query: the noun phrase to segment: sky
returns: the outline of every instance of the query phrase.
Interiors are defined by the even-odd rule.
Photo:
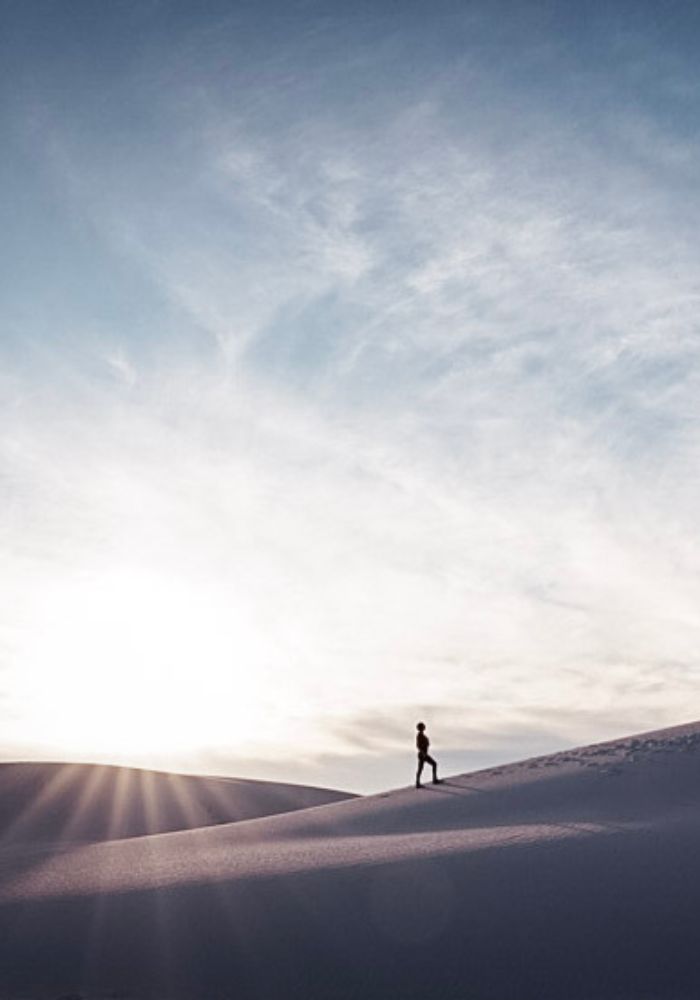
[[[1,0],[0,25],[0,758],[90,760],[325,785],[366,792],[412,780],[415,722],[424,719],[442,770],[455,772],[697,718],[700,671],[700,263],[698,6],[692,2],[522,2],[236,0]]]

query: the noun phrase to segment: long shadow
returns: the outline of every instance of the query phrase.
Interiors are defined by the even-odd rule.
[[[563,822],[559,819],[543,815],[533,819],[522,818],[517,822],[516,826],[544,826],[573,831],[596,833],[595,829],[589,831],[581,824],[587,821]],[[594,826],[621,832],[629,832],[629,827],[623,824],[613,822],[609,820],[598,819],[590,822]],[[444,785],[452,783],[442,781],[439,785],[427,785],[423,788],[437,794],[449,794],[461,797],[460,792],[444,788]],[[502,822],[493,821],[488,823],[488,828],[496,829],[513,825],[510,821]],[[470,788],[469,794],[478,793],[486,793],[486,790]],[[455,786],[459,787],[469,787],[467,786]]]
[[[456,783],[442,779],[438,784],[429,783],[422,786],[423,789],[434,792],[444,791],[446,794],[461,795],[456,789],[464,790],[470,794],[485,795],[492,794],[492,790],[466,785]]]
[[[575,770],[554,768],[532,772],[528,762],[509,770],[501,780],[491,781],[484,787],[456,778],[447,779],[435,786],[428,782],[419,790],[400,789],[401,801],[396,812],[349,815],[333,830],[324,831],[324,836],[381,835],[404,832],[409,825],[412,832],[443,830],[474,827],[511,825],[515,820],[523,825],[541,823],[588,823],[613,830],[627,828],[632,823],[646,823],[668,815],[672,811],[693,807],[700,813],[700,758],[683,755],[669,772],[665,766],[643,762],[640,768],[634,760],[616,762],[615,769],[588,764]],[[425,790],[434,794],[432,800],[424,795]],[[442,799],[444,806],[437,808]]]

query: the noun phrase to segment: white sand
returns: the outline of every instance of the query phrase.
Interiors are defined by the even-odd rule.
[[[404,790],[267,817],[91,843],[5,841],[0,856],[0,997],[54,998],[71,993],[85,997],[298,998],[427,998],[513,1000],[686,1000],[700,996],[700,863],[700,723],[455,778],[440,786]]]
[[[295,810],[355,797],[343,792],[278,783],[215,777],[202,777],[103,765],[20,762],[0,764],[0,844],[61,843],[117,839],[232,822]]]

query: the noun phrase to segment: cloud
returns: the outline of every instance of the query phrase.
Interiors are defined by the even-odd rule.
[[[521,56],[510,39],[513,68],[498,73],[479,52],[432,67],[419,86],[389,86],[403,50],[380,43],[362,50],[361,64],[380,95],[376,106],[341,88],[308,102],[267,82],[261,89],[236,76],[236,101],[226,99],[228,77],[191,69],[167,88],[138,74],[115,85],[154,127],[150,140],[124,129],[93,131],[44,107],[47,173],[106,260],[119,259],[154,320],[133,326],[120,316],[74,335],[68,361],[64,325],[35,369],[5,351],[10,386],[0,434],[4,497],[1,585],[14,615],[5,670],[12,671],[16,742],[36,740],[52,708],[41,688],[59,662],[69,689],[86,689],[90,662],[129,658],[128,683],[170,692],[172,719],[198,714],[190,748],[223,746],[231,714],[244,716],[241,760],[264,762],[302,744],[305,761],[397,754],[407,728],[428,709],[453,750],[478,754],[554,738],[569,742],[683,716],[697,670],[700,552],[697,545],[698,256],[690,194],[696,143],[643,102],[631,109],[616,99],[602,114],[571,116],[535,85],[513,90]],[[558,55],[535,53],[555,86]],[[303,44],[285,55],[303,79]],[[137,619],[146,653],[124,638]],[[565,98],[587,101],[568,79]],[[89,639],[75,641],[89,610]]]

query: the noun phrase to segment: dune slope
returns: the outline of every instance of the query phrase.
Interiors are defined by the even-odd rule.
[[[131,837],[233,822],[353,798],[346,793],[279,783],[177,774],[103,765],[17,762],[0,764],[0,846],[15,843],[93,841]]]
[[[69,993],[83,996],[293,998],[411,998],[555,1000],[687,1000],[700,994],[700,969],[695,930],[700,912],[700,723],[454,778],[436,788],[408,789],[235,824],[43,851],[31,859],[4,849],[0,895],[0,996],[55,997]]]

